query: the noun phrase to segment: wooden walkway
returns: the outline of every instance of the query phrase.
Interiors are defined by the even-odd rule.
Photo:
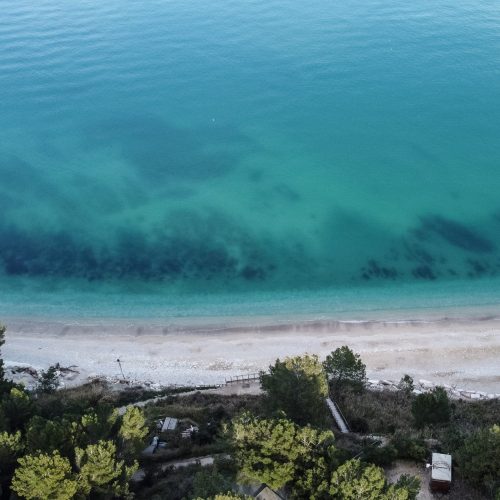
[[[236,383],[248,382],[258,380],[260,379],[260,374],[258,373],[251,373],[253,374],[240,375],[234,376],[226,379],[225,381],[225,385]]]
[[[347,422],[338,407],[331,398],[327,398],[326,401],[328,407],[341,433],[349,433],[350,431]]]

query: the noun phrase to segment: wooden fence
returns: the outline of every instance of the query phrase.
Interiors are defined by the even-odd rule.
[[[260,374],[258,373],[251,373],[253,374],[240,375],[234,376],[226,379],[225,382],[226,385],[234,383],[238,383],[245,382],[255,381],[260,379]]]

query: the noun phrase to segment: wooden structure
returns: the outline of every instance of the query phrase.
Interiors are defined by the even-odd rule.
[[[326,401],[328,407],[341,433],[349,433],[350,431],[349,427],[345,418],[339,408],[331,398],[327,398]]]
[[[284,498],[275,491],[265,484],[262,484],[259,488],[252,496],[257,500],[284,500]]]
[[[436,453],[432,453],[431,475],[430,488],[432,492],[447,493],[451,487],[452,475],[452,455]]]
[[[260,374],[258,373],[254,373],[250,374],[233,376],[225,380],[226,385],[234,383],[241,383],[253,381],[261,379],[260,378]]]

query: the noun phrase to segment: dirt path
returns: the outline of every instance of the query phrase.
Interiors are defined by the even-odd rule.
[[[390,483],[395,483],[401,475],[406,474],[418,477],[421,482],[421,486],[419,494],[417,496],[417,500],[433,500],[437,497],[432,494],[429,489],[429,475],[424,464],[416,464],[415,462],[409,461],[397,460],[392,466],[385,468],[386,476]]]

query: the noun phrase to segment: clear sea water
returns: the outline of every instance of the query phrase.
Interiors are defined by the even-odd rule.
[[[334,312],[364,309],[454,307],[499,303],[500,293],[500,5],[497,0],[346,0],[341,2],[276,0],[143,0],[0,0],[0,315],[181,316]]]

